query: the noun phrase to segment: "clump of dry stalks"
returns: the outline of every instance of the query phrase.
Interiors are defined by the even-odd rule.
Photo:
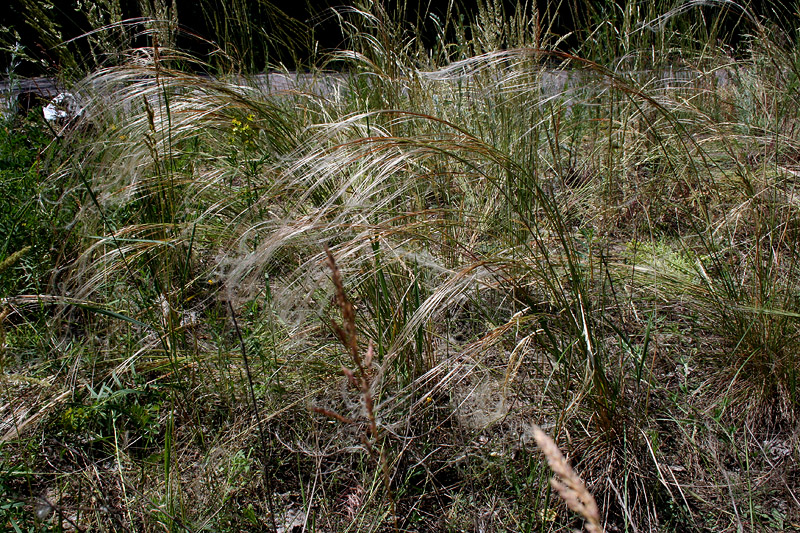
[[[590,533],[603,533],[604,529],[601,524],[599,510],[594,498],[585,486],[583,482],[568,464],[555,442],[538,426],[534,426],[533,431],[536,443],[545,456],[551,469],[558,477],[551,478],[551,485],[571,510],[582,516],[586,521],[585,528]]]
[[[342,325],[331,319],[331,326],[339,340],[348,352],[355,366],[355,371],[345,367],[341,371],[347,378],[350,385],[359,391],[364,407],[364,413],[367,419],[367,428],[361,436],[361,441],[370,457],[380,465],[387,498],[390,505],[395,531],[399,529],[397,519],[396,507],[391,487],[391,479],[387,457],[383,449],[374,409],[374,400],[372,392],[372,379],[369,372],[373,362],[374,350],[371,340],[366,353],[362,359],[358,345],[355,320],[355,309],[345,292],[341,273],[331,252],[326,246],[327,261],[336,293],[336,303],[342,315]],[[357,421],[325,408],[314,406],[313,411],[349,425],[359,425]]]

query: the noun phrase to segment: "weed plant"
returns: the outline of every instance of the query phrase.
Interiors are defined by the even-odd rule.
[[[41,107],[21,116],[11,116],[4,118],[0,135],[0,214],[0,257],[5,266],[0,274],[0,292],[4,296],[28,292],[46,292],[46,279],[58,260],[59,234],[63,234],[59,227],[69,215],[61,216],[58,210],[49,208],[49,203],[58,200],[58,188],[50,188],[45,181],[50,136],[41,116]]]
[[[779,530],[797,527],[798,401],[797,171],[797,52],[795,42],[743,7],[728,3],[708,7],[598,3],[574,48],[552,32],[556,19],[525,4],[513,10],[486,0],[473,18],[423,19],[414,26],[376,2],[335,11],[349,47],[328,53],[288,90],[276,91],[256,77],[228,75],[248,68],[245,62],[212,78],[192,73],[215,68],[167,45],[158,27],[144,26],[149,45],[127,51],[121,64],[98,69],[75,86],[88,99],[84,125],[65,135],[61,153],[48,155],[49,181],[66,191],[58,205],[76,203],[69,225],[81,229],[55,284],[16,286],[3,301],[2,483],[13,496],[0,502],[8,524],[105,530],[541,531],[591,530]],[[721,44],[733,15],[751,36],[736,49]],[[220,48],[233,58],[247,34],[240,22]],[[428,23],[442,39],[427,47],[414,34]],[[33,303],[49,317],[49,328],[29,320]],[[549,485],[537,442],[560,479]],[[8,355],[23,348],[32,355],[15,361]]]

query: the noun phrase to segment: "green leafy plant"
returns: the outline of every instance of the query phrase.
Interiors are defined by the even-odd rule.
[[[0,294],[9,295],[28,290],[36,290],[46,284],[48,275],[56,257],[51,249],[59,243],[54,227],[60,220],[49,213],[42,205],[51,192],[43,184],[42,159],[46,157],[44,153],[51,141],[51,136],[44,124],[39,107],[35,108],[22,118],[14,116],[4,119],[0,131],[0,223],[0,258],[9,263],[0,275]]]

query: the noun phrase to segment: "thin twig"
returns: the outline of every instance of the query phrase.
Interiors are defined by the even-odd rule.
[[[240,343],[250,396],[252,403],[253,413],[256,420],[261,443],[262,461],[265,488],[267,493],[267,503],[273,530],[277,532],[277,524],[275,515],[274,496],[274,490],[272,476],[268,465],[269,455],[268,451],[266,433],[264,429],[255,393],[246,347],[239,327],[236,318],[235,312],[230,301],[228,303],[235,331]]]

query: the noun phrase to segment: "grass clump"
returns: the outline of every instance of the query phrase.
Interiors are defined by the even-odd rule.
[[[482,2],[476,20],[431,18],[441,39],[433,47],[417,40],[401,16],[378,5],[351,6],[336,13],[349,47],[333,51],[288,89],[277,89],[258,77],[196,74],[213,68],[155,38],[115,66],[97,70],[75,87],[87,97],[86,125],[64,133],[60,152],[48,155],[48,187],[62,186],[71,226],[81,230],[65,251],[56,282],[31,291],[18,285],[3,301],[3,411],[4,483],[14,487],[3,517],[22,525],[42,500],[52,511],[30,527],[168,530],[564,530],[581,526],[569,509],[582,516],[586,530],[781,529],[800,522],[795,493],[797,402],[796,170],[794,45],[745,9],[741,21],[755,37],[735,49],[717,44],[731,13],[711,10],[710,27],[691,22],[692,9],[638,11],[609,4],[594,15],[607,19],[574,48],[552,34],[558,21],[529,7],[506,12],[498,2]],[[2,263],[25,262],[21,240]],[[537,445],[558,477],[550,485]],[[35,306],[49,327],[30,318]]]

